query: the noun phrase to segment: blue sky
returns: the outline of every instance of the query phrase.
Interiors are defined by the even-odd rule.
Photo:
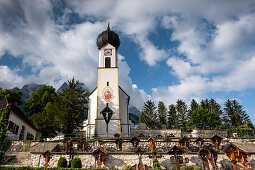
[[[184,99],[188,104],[193,97],[198,101],[205,98],[215,98],[222,106],[227,99],[236,99],[249,114],[253,122],[255,122],[255,77],[255,0],[242,1],[238,0],[223,0],[219,1],[203,0],[126,0],[119,1],[109,0],[74,1],[52,0],[0,0],[0,87],[5,88],[21,87],[25,84],[32,83],[53,85],[57,89],[62,83],[73,77],[85,83],[88,88],[92,89],[96,86],[97,74],[98,51],[96,45],[96,37],[107,28],[107,17],[111,16],[110,23],[111,29],[117,33],[122,41],[119,50],[119,76],[120,84],[131,97],[131,104],[141,109],[145,100],[164,101],[167,105],[175,103],[177,99]]]

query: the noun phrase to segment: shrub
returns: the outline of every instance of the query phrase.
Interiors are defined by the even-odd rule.
[[[161,168],[159,163],[158,162],[154,162],[154,170],[162,170],[162,168]]]
[[[200,167],[194,167],[194,170],[202,170],[202,168]]]
[[[194,170],[194,166],[190,166],[189,165],[188,170]]]
[[[188,170],[188,167],[184,166],[182,166],[181,165],[180,170]]]
[[[0,163],[5,153],[4,151],[0,151]]]
[[[60,168],[66,168],[67,166],[67,161],[65,157],[60,157],[58,161],[57,167]]]
[[[73,158],[71,162],[71,168],[82,168],[82,164],[80,158],[76,157],[78,158]]]

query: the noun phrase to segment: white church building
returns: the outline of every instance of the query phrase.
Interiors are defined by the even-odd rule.
[[[100,34],[98,35],[97,42],[97,46],[99,51],[98,62],[98,74],[97,87],[93,90],[89,96],[89,102],[88,119],[86,122],[85,129],[87,137],[113,137],[117,133],[122,136],[129,136],[130,132],[131,120],[129,120],[128,107],[130,98],[126,92],[119,86],[118,73],[118,67],[117,63],[118,57],[118,48],[120,45],[120,40],[118,35],[110,29],[109,25],[108,23],[108,28]]]

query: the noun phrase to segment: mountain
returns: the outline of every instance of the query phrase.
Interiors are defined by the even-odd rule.
[[[64,82],[56,92],[58,93],[58,94],[62,92],[63,90],[68,88],[68,83],[66,82]],[[89,92],[88,88],[86,87],[84,83],[80,83],[79,82],[78,87],[80,87],[86,91],[87,92]]]
[[[32,96],[30,95],[42,86],[42,85],[32,83],[32,84],[25,85],[20,89],[16,87],[14,89],[22,92],[22,105],[20,107],[23,112],[24,110],[24,108],[26,100]]]
[[[135,107],[131,105],[130,105],[128,109],[129,109],[129,116],[130,120],[131,120],[136,124],[138,124],[139,119],[141,112]]]

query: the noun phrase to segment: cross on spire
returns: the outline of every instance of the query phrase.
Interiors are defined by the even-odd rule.
[[[110,27],[110,19],[111,19],[109,15],[108,17],[108,27]]]

